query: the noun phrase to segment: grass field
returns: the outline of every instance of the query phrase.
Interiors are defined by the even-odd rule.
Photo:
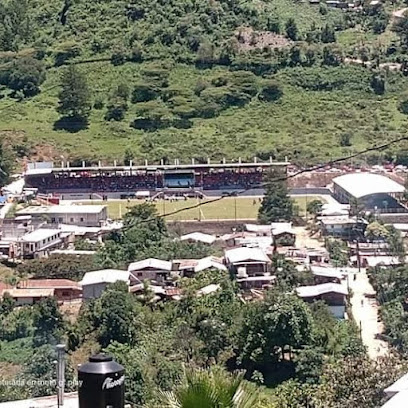
[[[198,208],[189,209],[173,215],[166,217],[167,220],[177,220],[181,221],[188,220],[221,220],[226,219],[231,220],[238,219],[256,219],[258,214],[260,203],[259,199],[255,198],[242,197],[236,198],[229,197],[219,201],[210,202]],[[91,204],[104,204],[108,206],[108,213],[110,218],[115,219],[119,219],[127,212],[129,207],[141,203],[142,201],[133,200],[129,203],[125,200],[113,200],[108,202],[92,201]],[[175,201],[173,202],[162,200],[155,203],[158,213],[161,215],[173,212],[196,205],[200,202],[198,199],[190,199],[185,201]],[[304,216],[305,210],[307,203],[312,198],[301,197],[297,197],[293,200],[298,208],[299,215]],[[201,200],[201,202],[212,201],[210,200]]]

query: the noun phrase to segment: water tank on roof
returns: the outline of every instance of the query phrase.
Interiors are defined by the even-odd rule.
[[[124,394],[125,371],[123,366],[114,361],[112,357],[104,354],[99,354],[89,358],[89,362],[80,366],[78,370],[79,392],[78,390],[79,400],[79,408],[124,408],[125,401]]]

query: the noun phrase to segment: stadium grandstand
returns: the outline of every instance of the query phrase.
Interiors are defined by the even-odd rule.
[[[71,167],[68,163],[56,168],[51,162],[42,162],[28,163],[25,172],[25,187],[37,189],[38,193],[56,196],[67,199],[121,198],[146,197],[155,197],[165,194],[178,195],[207,196],[231,193],[245,189],[260,191],[265,173],[272,168],[280,168],[285,174],[289,162],[274,162],[270,160],[264,163],[254,159],[252,163],[245,162],[199,163],[181,164],[177,161],[173,164],[148,165],[110,166],[91,166]]]

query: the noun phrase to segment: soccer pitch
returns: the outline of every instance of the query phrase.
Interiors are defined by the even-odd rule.
[[[178,221],[197,220],[203,221],[208,220],[256,220],[261,202],[259,198],[243,197],[227,197],[220,200],[216,200],[211,198],[205,199],[192,199],[176,201],[162,200],[154,202],[158,212],[161,215],[181,211],[177,213],[166,216],[166,220]],[[87,204],[102,204],[108,206],[108,214],[111,219],[119,219],[123,217],[130,208],[143,202],[142,200],[109,200],[107,201],[87,201]],[[300,216],[305,215],[306,197],[295,197],[294,201]],[[200,207],[182,210],[199,204],[203,204]]]

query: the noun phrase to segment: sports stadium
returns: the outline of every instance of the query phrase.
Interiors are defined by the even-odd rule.
[[[72,167],[67,163],[60,167],[56,167],[50,162],[42,162],[28,163],[25,173],[25,182],[26,188],[37,189],[39,194],[45,194],[67,200],[100,199],[157,198],[166,195],[186,195],[194,197],[217,196],[231,194],[238,191],[247,190],[247,195],[258,195],[263,193],[262,184],[265,173],[272,168],[277,168],[286,173],[288,162],[274,162],[270,159],[266,162],[260,162],[255,159],[252,163],[238,161],[228,164],[225,160],[221,163],[202,163],[196,164],[193,159],[191,164],[181,164],[176,160],[174,164],[144,165],[114,166],[90,166]]]

